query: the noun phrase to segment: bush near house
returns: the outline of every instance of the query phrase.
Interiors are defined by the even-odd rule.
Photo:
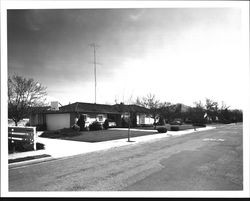
[[[129,126],[129,124],[128,119],[122,118],[121,121],[121,127],[124,128],[128,128]]]
[[[47,128],[46,124],[42,124],[40,125],[36,125],[36,131],[43,131],[47,130]]]
[[[200,127],[206,127],[206,124],[202,123],[193,123],[193,126]]]
[[[96,121],[95,121],[89,125],[89,130],[91,131],[102,130],[103,128],[102,124]]]
[[[167,128],[165,127],[161,127],[157,128],[157,131],[160,133],[166,133],[167,132]]]
[[[85,124],[84,115],[80,115],[80,118],[78,119],[77,124],[80,128],[80,131],[83,131],[85,127]]]
[[[171,126],[170,129],[172,131],[179,131],[180,129],[180,127],[178,126]]]
[[[75,123],[72,127],[73,130],[74,128],[74,130],[79,132],[80,130],[80,126],[79,126],[76,124]]]
[[[9,140],[8,143],[8,152],[11,153],[20,152],[33,151],[33,147],[34,148],[32,144],[28,143],[24,143],[20,141],[21,142],[17,141],[11,142],[11,140]],[[36,150],[40,150],[44,149],[44,144],[40,143],[36,143]]]
[[[103,124],[103,128],[106,129],[110,128],[109,127],[109,121],[111,120],[107,119],[106,119]]]

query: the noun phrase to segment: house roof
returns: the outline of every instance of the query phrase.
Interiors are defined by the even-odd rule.
[[[38,106],[36,107],[30,107],[29,109],[30,113],[42,113],[50,109],[50,106]]]
[[[136,105],[130,105],[120,104],[116,104],[112,106],[117,109],[120,112],[130,112],[143,113],[147,113],[145,114],[149,113],[149,109],[147,109],[147,108]]]
[[[100,113],[115,114],[119,114],[119,110],[118,112],[113,106],[110,105],[100,104],[87,103],[77,102],[72,104],[71,104],[60,107],[59,111],[60,110],[62,112],[79,112],[96,113]]]
[[[91,103],[76,102],[74,103],[63,106],[60,107],[59,110],[51,110],[50,106],[46,107],[33,107],[32,109],[32,113],[69,113],[73,112],[88,113],[95,113],[114,114],[120,114],[124,112],[128,112],[143,113],[148,114],[149,110],[146,108],[136,105],[114,104],[116,105],[97,104]]]

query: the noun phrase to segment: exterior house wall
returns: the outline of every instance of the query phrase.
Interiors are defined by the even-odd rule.
[[[103,124],[104,122],[107,118],[107,114],[85,114],[86,116],[85,126],[87,126],[87,127],[92,123],[95,121],[99,122],[99,123]]]
[[[75,118],[79,118],[77,113],[76,112],[72,112],[71,114],[70,112],[70,127],[72,127],[75,123]]]
[[[144,114],[137,114],[136,118],[137,122],[137,125],[150,125],[154,123],[154,119],[149,116],[148,116]]]
[[[75,122],[75,118],[77,117],[78,119],[80,115],[84,115],[85,117],[85,127],[87,127],[92,123],[95,121],[97,121],[103,124],[106,119],[108,118],[107,115],[108,114],[102,114],[86,113],[78,113],[80,114],[75,113],[71,113],[70,116],[70,126],[73,126]]]
[[[36,113],[38,114],[31,114],[29,118],[30,124],[31,126],[44,125],[46,122],[44,114]]]
[[[57,114],[46,114],[46,120],[47,130],[56,130],[64,128],[69,128],[70,126],[70,114],[68,113],[61,113]]]

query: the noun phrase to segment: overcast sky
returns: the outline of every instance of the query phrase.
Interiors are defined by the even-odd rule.
[[[118,102],[127,101],[130,97],[134,99],[152,93],[162,101],[192,105],[194,101],[204,101],[206,97],[219,102],[223,101],[233,108],[242,108],[244,93],[241,89],[244,81],[238,78],[244,75],[241,66],[241,16],[240,9],[233,8],[149,8],[147,9],[96,9],[54,10],[9,10],[7,15],[8,33],[8,72],[10,76],[14,73],[37,80],[48,88],[48,101],[56,100],[63,104],[76,101],[94,103],[94,78],[93,49],[88,45],[94,42],[99,45],[96,54],[97,64],[97,103],[105,103],[114,104],[116,99]]]

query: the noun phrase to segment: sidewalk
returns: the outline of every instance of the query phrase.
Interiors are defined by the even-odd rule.
[[[38,135],[37,142],[41,143],[45,145],[45,149],[43,150],[31,151],[13,154],[9,154],[9,160],[15,160],[19,162],[13,162],[9,164],[9,167],[30,163],[56,159],[64,157],[74,156],[75,155],[99,151],[122,146],[135,145],[139,143],[152,142],[163,138],[167,138],[173,136],[178,136],[192,133],[212,129],[216,128],[213,127],[208,126],[204,128],[199,128],[194,131],[194,129],[185,130],[181,131],[167,131],[167,133],[160,133],[149,135],[131,138],[129,143],[127,138],[123,139],[101,142],[94,143],[74,141],[65,140],[57,139],[52,139],[39,137],[39,133]],[[26,158],[29,160],[21,161]],[[31,159],[33,156],[33,160]]]

